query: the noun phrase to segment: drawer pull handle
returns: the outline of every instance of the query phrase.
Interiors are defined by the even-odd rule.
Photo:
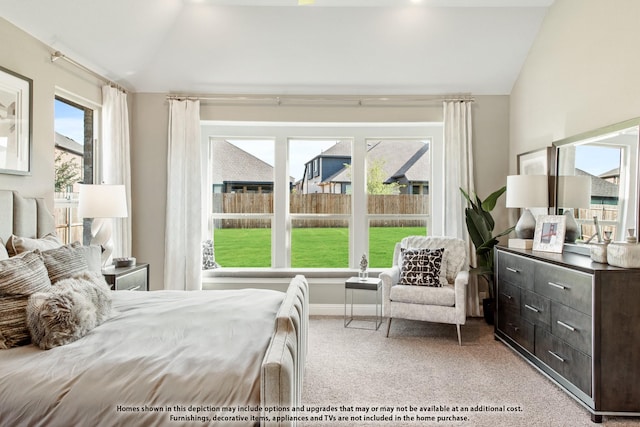
[[[567,324],[559,320],[557,322],[558,325],[562,326],[567,329],[568,329],[573,332],[573,331],[577,330],[575,328],[570,325]]]
[[[131,291],[135,291],[140,289],[142,287],[139,285],[137,286],[126,290]]]
[[[563,363],[565,362],[565,359],[560,356],[554,352],[550,350],[548,350],[549,355],[550,354],[558,360]]]
[[[513,328],[515,332],[517,332],[521,329],[519,327],[514,324],[510,322],[509,321],[508,326],[509,326]]]
[[[510,300],[514,298],[510,295],[503,293],[502,294],[503,296]]]
[[[525,304],[525,307],[530,310],[536,313],[539,313],[540,311],[540,310],[534,307],[527,304]]]
[[[506,267],[506,270],[510,272],[516,273],[520,273],[520,270],[514,268],[508,267]]]
[[[566,290],[567,288],[566,286],[552,282],[548,282],[548,285],[555,287],[562,290]]]

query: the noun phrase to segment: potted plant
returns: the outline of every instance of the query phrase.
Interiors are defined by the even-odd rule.
[[[493,324],[493,316],[495,305],[494,262],[494,248],[499,242],[497,239],[508,234],[516,227],[511,227],[495,235],[493,233],[495,222],[490,212],[495,208],[498,199],[506,190],[506,186],[504,186],[491,194],[483,201],[475,194],[469,194],[460,188],[469,205],[465,210],[465,218],[468,232],[475,248],[477,266],[470,270],[471,273],[483,278],[487,283],[489,298],[483,299],[483,307],[485,319],[489,324]]]

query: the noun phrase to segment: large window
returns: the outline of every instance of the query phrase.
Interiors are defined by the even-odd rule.
[[[54,168],[55,174],[54,213],[57,234],[64,243],[70,243],[75,241],[86,242],[85,234],[89,233],[88,226],[86,233],[83,223],[83,219],[78,217],[77,210],[78,183],[93,183],[93,153],[94,111],[81,105],[60,97],[56,97],[54,103],[54,128],[55,132],[54,147]]]
[[[429,123],[407,124],[355,124],[335,125],[263,123],[256,124],[204,122],[202,130],[209,152],[208,172],[210,201],[208,216],[215,247],[216,261],[223,267],[302,268],[356,268],[363,253],[368,256],[372,268],[390,267],[395,243],[407,235],[440,233],[441,214],[431,211],[431,206],[441,206],[441,166],[442,138],[442,125]]]

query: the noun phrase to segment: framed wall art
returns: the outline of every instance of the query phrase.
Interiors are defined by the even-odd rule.
[[[26,175],[31,173],[32,105],[32,80],[0,66],[0,173]]]
[[[533,251],[542,251],[560,253],[562,252],[563,248],[566,229],[566,217],[563,215],[542,215],[537,218],[533,244]]]
[[[555,200],[555,183],[554,179],[555,157],[555,151],[554,147],[546,147],[523,153],[517,155],[517,175],[546,175],[549,179],[548,193],[549,197],[549,207],[553,206],[552,202]],[[531,210],[534,216],[549,214],[549,208],[532,208]]]

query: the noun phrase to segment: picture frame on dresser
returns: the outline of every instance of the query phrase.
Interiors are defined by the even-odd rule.
[[[0,174],[29,175],[31,171],[32,107],[32,90],[33,80],[0,66],[0,143]]]
[[[533,250],[558,253],[562,253],[564,244],[564,238],[566,231],[566,217],[563,215],[541,215],[537,217],[533,243]]]

